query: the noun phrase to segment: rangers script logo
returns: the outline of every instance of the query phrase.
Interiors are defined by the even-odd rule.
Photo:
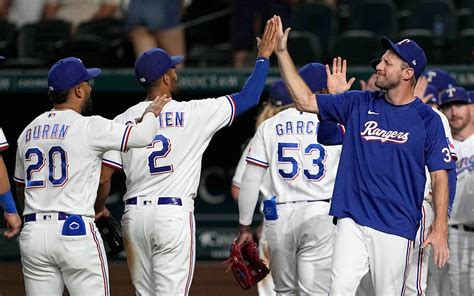
[[[409,132],[388,131],[378,128],[378,123],[374,121],[369,121],[364,124],[365,128],[361,133],[362,138],[368,141],[371,140],[378,140],[382,142],[392,142],[396,143],[401,144],[405,143],[408,139]]]

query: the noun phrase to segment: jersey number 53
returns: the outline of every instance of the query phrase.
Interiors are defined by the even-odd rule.
[[[280,176],[286,180],[293,180],[299,175],[302,165],[295,155],[300,155],[300,147],[299,143],[294,143],[280,142],[278,145],[278,164],[291,164],[291,169],[287,171],[283,169],[278,170]],[[307,168],[303,168],[303,175],[310,181],[316,182],[321,180],[325,175],[325,169],[326,171],[325,162],[327,153],[325,148],[321,144],[313,143],[304,148],[304,157],[309,157],[312,161],[312,167]]]

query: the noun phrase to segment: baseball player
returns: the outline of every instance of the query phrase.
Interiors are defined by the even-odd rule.
[[[387,38],[382,38],[382,45],[386,50],[377,66],[376,85],[382,92],[352,91],[337,95],[315,95],[310,92],[296,71],[286,46],[289,29],[284,30],[278,21],[279,42],[276,51],[282,75],[299,110],[317,113],[324,119],[329,119],[343,124],[347,131],[342,150],[330,213],[338,218],[331,275],[331,295],[353,295],[362,277],[370,269],[376,295],[397,295],[404,294],[410,256],[421,216],[424,186],[426,181],[424,167],[428,167],[433,185],[433,200],[435,207],[435,217],[429,234],[423,246],[431,244],[437,265],[442,268],[450,257],[447,242],[448,197],[448,171],[455,167],[439,115],[414,95],[414,87],[426,64],[426,57],[423,51],[414,41],[407,39],[394,43]],[[338,71],[345,71],[346,64],[338,58]]]
[[[474,171],[474,126],[473,122],[474,114],[474,108],[471,99],[466,91],[460,87],[449,87],[442,92],[440,96],[440,108],[447,117],[452,130],[455,148],[458,154],[457,167],[457,173],[458,177],[456,195],[453,207],[453,212],[449,221],[449,243],[451,251],[448,272],[451,288],[452,295],[456,296],[461,295],[474,295]]]
[[[125,153],[106,153],[102,170],[102,188],[108,188],[114,168],[124,169],[127,179],[127,191],[124,196],[125,210],[122,221],[125,248],[132,281],[138,295],[188,295],[194,271],[195,255],[195,240],[194,199],[197,194],[203,154],[213,135],[222,128],[231,124],[235,116],[240,115],[257,104],[267,78],[269,67],[269,58],[276,43],[276,23],[274,19],[268,21],[262,38],[257,41],[259,49],[258,55],[253,72],[240,92],[216,98],[183,102],[172,100],[157,121],[158,132],[152,144],[142,149],[133,149]],[[178,77],[174,67],[184,59],[180,56],[170,57],[166,51],[156,48],[143,53],[135,62],[135,71],[137,78],[147,92],[147,98],[151,98],[159,94],[175,95]],[[145,102],[141,102],[115,118],[119,122],[127,122],[143,111]],[[107,190],[102,190],[102,194],[106,196]]]
[[[316,141],[321,126],[316,115],[297,111],[294,107],[290,96],[286,93],[280,112],[261,124],[251,142],[251,147],[246,158],[248,164],[243,175],[239,199],[239,244],[252,239],[250,227],[254,210],[258,197],[259,188],[265,175],[269,175],[268,193],[264,202],[264,230],[270,252],[270,262],[276,294],[326,295],[329,291],[330,271],[334,233],[334,225],[328,213],[340,152],[340,146],[324,147]],[[311,91],[320,91],[333,84],[334,76],[328,75],[328,83],[326,83],[326,67],[320,64],[314,63],[305,66],[299,71]],[[354,80],[344,85],[348,89]]]
[[[124,151],[131,148],[144,147],[152,142],[157,130],[155,120],[164,105],[170,99],[163,96],[150,103],[146,103],[143,113],[137,114],[142,122],[134,126],[117,123],[98,116],[85,117],[80,114],[89,108],[91,101],[91,87],[88,81],[100,75],[101,70],[97,68],[86,69],[79,58],[70,57],[57,61],[48,72],[49,97],[54,105],[53,109],[38,116],[25,128],[19,137],[16,159],[15,179],[19,198],[25,206],[23,216],[25,224],[20,236],[20,247],[26,293],[28,295],[62,295],[65,284],[71,295],[110,295],[107,264],[103,243],[94,223],[94,205],[100,174],[101,157],[104,152],[113,149]]]
[[[10,188],[10,184],[8,175],[7,171],[1,152],[5,151],[9,146],[2,129],[0,126],[0,207],[2,207],[4,211],[4,218],[7,224],[7,229],[4,233],[4,237],[10,238],[14,236],[19,233],[21,225],[21,220],[17,212],[16,206],[11,193]]]

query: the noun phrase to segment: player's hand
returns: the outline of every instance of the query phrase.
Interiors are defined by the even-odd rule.
[[[278,15],[276,18],[276,25],[277,33],[276,31],[277,37],[277,44],[275,49],[275,53],[278,54],[287,51],[287,42],[289,33],[291,29],[292,28],[288,28],[283,31],[283,27],[281,19]]]
[[[256,37],[258,50],[258,56],[261,57],[269,58],[272,54],[275,48],[277,40],[276,16],[274,16],[267,21],[262,38]]]
[[[447,222],[439,224],[435,222],[432,226],[428,235],[422,246],[424,248],[431,244],[433,251],[433,255],[434,261],[438,268],[443,268],[446,264],[449,258],[450,253],[448,246],[448,229]]]
[[[239,228],[239,234],[237,238],[237,241],[238,245],[242,245],[243,243],[248,241],[253,242],[252,230],[250,225],[241,225],[240,223]]]
[[[427,103],[433,96],[433,94],[429,94],[426,96],[424,95],[426,91],[428,84],[428,82],[427,77],[423,76],[421,76],[417,81],[414,91],[414,95],[417,97],[419,97],[425,103]]]
[[[22,222],[20,216],[16,213],[4,213],[4,218],[7,224],[7,231],[4,232],[4,236],[8,238],[11,238],[19,233],[21,228]]]
[[[352,77],[348,82],[346,77],[347,67],[347,61],[341,57],[333,58],[332,73],[331,73],[329,65],[326,65],[327,82],[327,86],[329,91],[329,93],[333,94],[342,93],[350,89],[356,78]]]
[[[99,219],[101,217],[109,217],[110,215],[110,213],[108,209],[104,207],[105,208],[101,211],[96,213],[95,216],[95,220]]]
[[[157,96],[145,110],[143,114],[148,113],[146,112],[151,112],[156,116],[158,116],[161,112],[164,106],[165,105],[169,102],[171,101],[171,97],[169,97],[165,94],[162,95],[158,96]]]

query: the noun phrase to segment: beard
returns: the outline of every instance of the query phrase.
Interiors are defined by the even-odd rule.
[[[82,112],[85,113],[90,113],[92,110],[92,100],[90,94],[89,96],[82,108]]]
[[[392,89],[399,85],[399,82],[392,81],[388,80],[387,79],[383,80],[377,78],[375,81],[375,86],[380,89],[383,90],[387,90]],[[380,77],[382,76],[378,76],[376,77]],[[387,77],[385,76],[384,76],[385,78]]]

